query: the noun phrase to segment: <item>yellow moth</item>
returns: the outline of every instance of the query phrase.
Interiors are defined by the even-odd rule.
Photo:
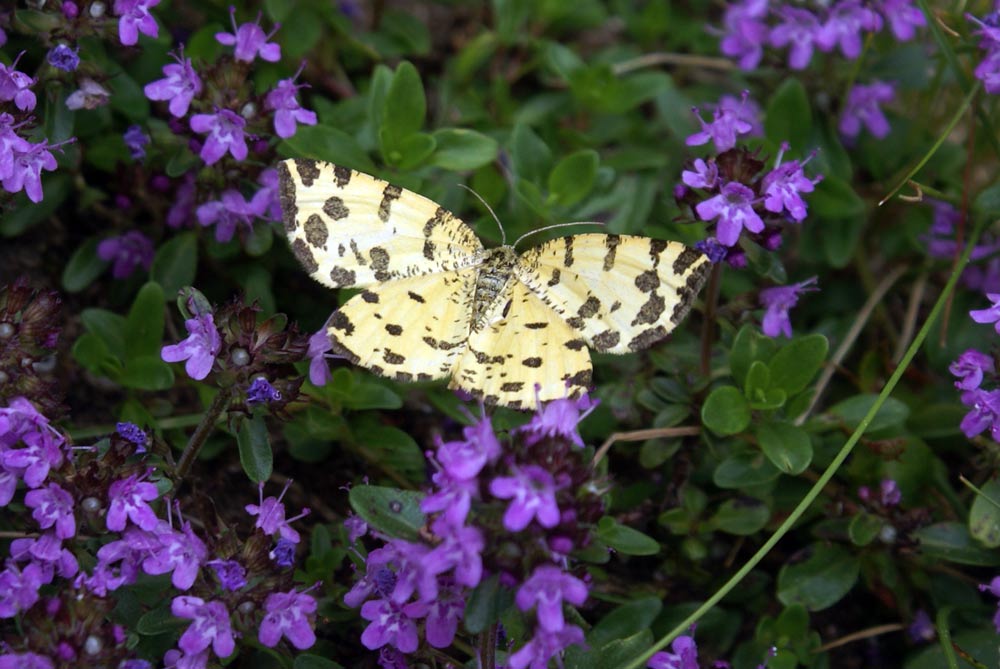
[[[364,289],[330,316],[327,331],[335,352],[383,376],[406,382],[450,378],[450,386],[467,392],[489,404],[531,409],[537,396],[541,401],[578,395],[590,386],[592,370],[588,346],[599,352],[622,353],[644,349],[664,338],[686,315],[711,266],[703,253],[678,243],[628,235],[584,234],[549,241],[520,255],[509,245],[486,250],[469,226],[431,200],[361,172],[314,160],[294,159],[278,164],[283,224],[294,254],[312,278],[331,288],[355,287]]]

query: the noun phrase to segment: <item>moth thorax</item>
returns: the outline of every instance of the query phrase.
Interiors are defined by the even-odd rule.
[[[472,313],[473,330],[477,331],[489,324],[487,320],[499,320],[504,314],[505,309],[501,310],[497,318],[489,318],[496,310],[496,303],[499,297],[503,294],[517,260],[517,256],[512,247],[508,246],[503,246],[498,248],[487,250],[484,254],[476,280]]]

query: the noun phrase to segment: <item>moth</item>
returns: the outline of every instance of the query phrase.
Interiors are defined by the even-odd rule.
[[[510,244],[486,250],[469,225],[431,200],[361,172],[315,160],[293,159],[278,164],[283,225],[295,257],[315,280],[331,288],[361,287],[362,292],[348,300],[327,322],[327,332],[335,352],[376,373],[403,382],[450,378],[450,385],[490,404],[529,409],[539,400],[578,396],[591,385],[592,369],[589,350],[618,354],[645,349],[664,338],[687,314],[711,267],[705,255],[680,243],[627,235],[583,234],[551,240],[520,255]]]

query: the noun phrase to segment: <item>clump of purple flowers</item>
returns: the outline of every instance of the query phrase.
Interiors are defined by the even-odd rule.
[[[997,386],[997,370],[994,356],[975,349],[969,349],[964,352],[950,365],[949,370],[956,379],[955,385],[961,392],[960,399],[970,410],[961,422],[960,427],[964,434],[970,439],[988,430],[993,440],[1000,442],[1000,390]],[[993,303],[989,308],[969,311],[971,318],[977,323],[993,325],[995,330],[1000,334],[1000,293],[991,293],[986,296]]]
[[[981,19],[969,14],[965,15],[968,20],[978,25],[976,32],[980,38],[979,47],[985,51],[985,55],[975,69],[974,73],[975,77],[981,80],[986,91],[991,94],[1000,93],[1000,13],[995,9]]]
[[[698,219],[715,223],[715,239],[703,241],[697,246],[716,263],[724,259],[734,266],[744,266],[746,259],[738,244],[744,233],[767,250],[775,250],[780,246],[782,227],[800,223],[807,217],[807,206],[804,196],[814,190],[821,177],[807,177],[803,169],[809,159],[784,161],[787,144],[782,145],[772,170],[765,172],[765,164],[755,154],[736,146],[739,136],[758,133],[759,123],[753,106],[745,93],[742,100],[724,99],[717,105],[710,123],[698,116],[702,129],[687,138],[688,145],[695,146],[712,141],[719,154],[713,157],[695,159],[689,169],[682,171],[682,185],[675,189],[675,197],[680,205],[691,209]]]
[[[573,571],[567,554],[590,543],[589,529],[604,509],[585,460],[577,425],[596,403],[586,398],[559,400],[541,406],[528,424],[501,440],[485,415],[464,430],[461,440],[438,440],[435,452],[429,455],[437,471],[419,508],[428,515],[427,533],[424,539],[389,537],[373,529],[368,530],[381,544],[367,555],[364,574],[344,599],[349,606],[361,608],[361,615],[368,623],[360,640],[371,650],[383,650],[379,660],[383,667],[398,666],[399,655],[419,652],[422,638],[432,648],[451,646],[472,590],[486,579],[493,578],[512,593],[516,607],[535,620],[533,636],[522,640],[508,658],[508,668],[543,667],[569,645],[584,643],[583,630],[565,620],[564,606],[582,606],[588,598],[588,584]]]

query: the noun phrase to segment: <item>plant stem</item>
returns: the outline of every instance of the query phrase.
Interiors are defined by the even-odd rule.
[[[498,634],[498,623],[492,623],[479,637],[479,667],[482,669],[496,669],[496,650]]]
[[[193,433],[186,446],[178,463],[176,472],[178,479],[183,479],[190,469],[202,446],[215,427],[216,421],[229,404],[234,392],[234,388],[222,388],[218,392]]]

